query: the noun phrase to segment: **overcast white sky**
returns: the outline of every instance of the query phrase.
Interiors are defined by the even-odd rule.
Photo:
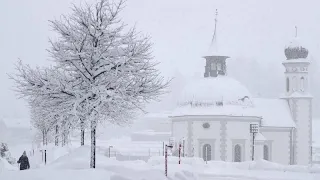
[[[204,61],[201,57],[208,47],[213,33],[215,8],[219,10],[218,38],[220,50],[232,57],[231,61],[239,59],[253,59],[269,67],[281,68],[281,61],[286,60],[282,50],[290,38],[294,36],[294,25],[299,27],[298,34],[304,41],[309,50],[311,57],[317,61],[320,57],[320,49],[319,45],[320,35],[320,3],[316,0],[268,0],[262,1],[252,0],[156,0],[128,0],[127,6],[122,15],[125,21],[130,25],[136,24],[138,29],[151,36],[154,44],[154,57],[161,62],[160,68],[164,75],[171,76],[175,70],[179,70],[182,74],[188,75],[203,71]],[[14,63],[20,58],[26,63],[33,65],[49,65],[50,63],[47,59],[48,38],[53,36],[48,23],[49,19],[57,18],[64,13],[68,13],[71,1],[78,4],[81,0],[0,0],[0,50],[1,54],[0,69],[0,79],[1,83],[0,92],[0,117],[28,117],[28,109],[23,100],[17,100],[15,94],[12,90],[12,84],[6,73],[14,73]],[[281,72],[278,79],[283,78]]]

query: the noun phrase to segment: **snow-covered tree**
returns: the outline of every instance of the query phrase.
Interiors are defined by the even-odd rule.
[[[99,123],[110,122],[117,124],[126,124],[136,111],[144,108],[145,103],[158,98],[164,91],[169,81],[165,81],[156,68],[157,62],[154,61],[151,52],[151,47],[150,38],[142,35],[133,28],[129,29],[119,18],[119,14],[123,7],[125,1],[114,2],[107,0],[101,0],[93,5],[79,6],[72,7],[72,14],[63,16],[58,20],[51,21],[52,28],[59,35],[56,41],[51,41],[52,46],[49,52],[55,64],[53,68],[48,68],[43,70],[31,68],[21,64],[18,67],[18,75],[13,78],[17,84],[17,91],[27,98],[30,105],[44,109],[45,113],[51,117],[57,114],[61,114],[64,116],[72,115],[76,121],[90,126],[91,136],[91,160],[90,167],[95,169],[96,128]],[[73,128],[75,125],[67,121]],[[49,118],[45,121],[50,122]]]

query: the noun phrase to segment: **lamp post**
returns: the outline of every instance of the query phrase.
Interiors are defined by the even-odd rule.
[[[109,154],[109,159],[111,156],[111,148],[113,148],[113,146],[109,146],[108,150]]]
[[[179,143],[179,163],[177,164],[181,164],[181,143]]]
[[[252,161],[254,161],[254,153],[255,147],[254,149],[255,143],[255,134],[258,133],[258,124],[250,124],[250,133],[252,133],[253,140],[252,145]]]
[[[173,148],[173,145],[165,145],[165,175],[167,178],[167,169],[168,169],[167,165],[168,151],[167,153],[168,148]]]

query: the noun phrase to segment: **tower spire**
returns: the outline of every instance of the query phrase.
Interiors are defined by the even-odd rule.
[[[216,52],[218,52],[217,41],[217,26],[218,18],[217,20],[218,15],[218,11],[216,8],[215,19],[215,23],[214,32],[211,43],[210,50]]]
[[[298,28],[299,27],[295,26],[295,35],[296,39],[298,35]]]
[[[207,53],[204,57],[206,59],[206,63],[204,77],[216,77],[219,75],[226,75],[227,71],[226,63],[226,59],[230,57],[222,55],[218,52],[217,39],[217,33],[218,11],[216,8],[215,17],[215,24],[214,31],[209,50]]]

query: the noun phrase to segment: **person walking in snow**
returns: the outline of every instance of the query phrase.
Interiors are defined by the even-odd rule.
[[[19,165],[20,163],[20,170],[25,170],[30,168],[29,160],[27,156],[26,151],[24,151],[22,155],[17,162]]]

